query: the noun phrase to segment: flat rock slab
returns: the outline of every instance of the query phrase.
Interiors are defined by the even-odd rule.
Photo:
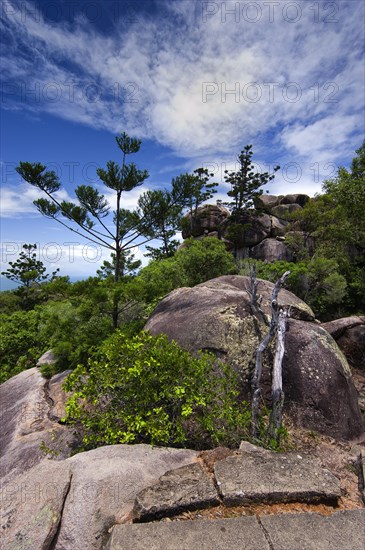
[[[176,514],[186,510],[201,508],[218,505],[220,502],[214,484],[212,480],[199,464],[195,463],[168,472],[160,477],[158,483],[151,487],[146,488],[137,495],[133,512],[134,517],[142,521],[148,521],[168,515]]]
[[[160,522],[145,524],[119,525],[114,528],[109,543],[106,548],[110,550],[219,550],[271,550],[263,531],[255,517],[243,517],[240,518],[210,521],[194,521],[190,520],[179,522],[172,522],[168,523]]]
[[[1,492],[1,512],[0,547],[7,550],[25,550],[48,549],[56,534],[60,522],[65,499],[70,486],[71,472],[65,462],[57,462],[45,460],[21,476],[17,477],[14,481],[3,486]]]
[[[221,495],[225,504],[230,505],[248,504],[254,502],[265,502],[274,503],[300,501],[311,503],[323,502],[336,503],[341,496],[339,480],[329,471],[321,467],[318,459],[303,456],[298,453],[287,453],[283,454],[271,453],[247,453],[243,452],[235,456],[231,456],[216,463],[214,471],[217,484]]]
[[[365,550],[365,509],[338,512],[328,517],[313,513],[293,514],[286,514],[271,516],[261,516],[260,521],[267,533],[273,550]]]
[[[231,519],[195,521],[190,520],[170,523],[160,522],[145,524],[119,525],[114,528],[106,549],[111,550],[228,550],[364,550],[365,532],[365,510],[338,512],[329,517],[313,513],[271,515],[258,517],[246,516]]]
[[[72,471],[72,481],[64,506],[60,528],[54,546],[54,550],[101,550],[108,536],[108,529],[117,523],[123,523],[132,511],[137,494],[145,488],[158,482],[159,477],[168,471],[194,462],[197,452],[185,449],[158,448],[143,444],[139,445],[125,445],[121,444],[99,448],[77,455],[64,461]]]

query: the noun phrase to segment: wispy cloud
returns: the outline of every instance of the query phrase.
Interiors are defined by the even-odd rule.
[[[365,8],[363,2],[281,2],[279,6],[269,2],[205,2],[186,0],[159,2],[158,19],[139,12],[137,20],[125,25],[115,24],[113,31],[107,35],[97,31],[90,21],[78,19],[73,23],[60,22],[49,24],[40,14],[23,16],[12,0],[5,0],[3,32],[10,36],[8,54],[3,61],[5,96],[4,107],[44,111],[74,121],[115,132],[123,129],[142,138],[149,138],[172,149],[178,156],[195,158],[195,165],[218,157],[231,158],[245,143],[254,143],[260,157],[276,155],[275,162],[287,162],[293,155],[301,165],[321,164],[321,174],[326,163],[341,158],[350,158],[361,141],[364,129],[363,17]]]
[[[37,210],[33,202],[41,197],[46,195],[39,191],[37,188],[33,187],[26,183],[22,183],[15,186],[3,186],[0,190],[0,209],[1,217],[8,218],[21,217],[25,215],[38,215]],[[67,192],[63,189],[55,194],[55,198],[60,201],[66,200],[69,201],[71,199]]]

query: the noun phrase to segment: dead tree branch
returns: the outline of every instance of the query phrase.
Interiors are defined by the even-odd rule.
[[[255,369],[251,385],[252,389],[252,437],[257,438],[259,431],[259,419],[261,395],[261,390],[260,383],[262,371],[262,357],[264,352],[275,335],[277,330],[279,313],[278,308],[278,295],[286,280],[290,273],[290,271],[286,271],[282,276],[275,284],[272,294],[271,303],[271,318],[269,330],[265,337],[260,344],[256,352]]]
[[[274,360],[272,378],[272,408],[270,418],[268,433],[269,437],[279,442],[279,431],[282,426],[282,412],[284,401],[284,395],[282,381],[282,364],[285,351],[285,336],[287,324],[288,311],[281,308],[279,312]]]
[[[268,318],[265,314],[261,307],[262,297],[258,295],[257,290],[258,285],[257,276],[256,262],[255,261],[252,266],[250,259],[248,265],[250,280],[250,286],[248,292],[251,298],[250,302],[253,313],[259,314],[267,326],[271,325],[270,324]]]

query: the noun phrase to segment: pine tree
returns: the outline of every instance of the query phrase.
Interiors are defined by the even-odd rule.
[[[39,286],[41,282],[54,279],[59,271],[57,268],[52,274],[46,274],[46,268],[42,261],[38,260],[36,252],[37,248],[37,244],[24,244],[21,251],[17,260],[13,262],[9,262],[9,266],[8,270],[1,273],[4,276],[10,280],[20,284],[19,293],[24,300],[24,304],[25,308],[28,308],[30,304],[30,293],[32,288]]]
[[[261,188],[275,178],[275,172],[281,167],[277,166],[274,167],[274,174],[271,175],[267,172],[261,173],[256,171],[252,159],[253,154],[252,145],[246,145],[238,157],[239,167],[238,171],[231,171],[225,170],[225,181],[232,186],[228,194],[233,200],[224,204],[232,211],[232,220],[239,220],[240,215],[246,210],[253,206],[255,199],[262,195],[263,191]]]
[[[146,170],[139,170],[134,163],[126,163],[126,157],[139,151],[141,143],[138,139],[130,138],[125,132],[115,139],[122,154],[122,162],[120,166],[114,161],[107,162],[107,169],[97,168],[97,174],[105,186],[116,193],[116,209],[113,213],[113,224],[108,223],[107,219],[110,214],[111,207],[105,197],[95,187],[83,185],[79,186],[74,190],[79,203],[68,201],[60,201],[57,197],[57,192],[62,188],[58,178],[54,171],[46,171],[46,167],[39,163],[20,162],[16,169],[23,179],[43,192],[47,197],[33,201],[41,214],[48,218],[52,218],[80,237],[105,248],[115,255],[114,270],[114,282],[118,282],[120,278],[123,254],[138,245],[144,244],[153,238],[152,219],[151,213],[140,208],[134,211],[122,208],[122,200],[125,194],[142,185],[149,175]],[[119,312],[118,301],[118,292],[115,292],[113,311],[113,324],[116,329],[118,325]]]

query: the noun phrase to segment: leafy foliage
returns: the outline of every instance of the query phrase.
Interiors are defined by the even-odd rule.
[[[128,338],[118,330],[102,347],[98,359],[89,362],[88,369],[80,366],[67,379],[65,389],[74,393],[67,403],[67,420],[80,428],[85,449],[107,444],[126,443],[150,443],[154,445],[185,446],[196,448],[207,448],[220,444],[236,444],[249,433],[250,414],[245,405],[237,406],[237,381],[233,371],[226,365],[218,364],[212,355],[201,353],[194,357],[163,335],[154,337],[144,332],[133,338]]]
[[[39,315],[38,311],[32,310],[30,311],[17,311],[11,314],[0,314],[0,383],[28,368],[33,367],[38,359],[46,349],[47,342],[38,332]]]
[[[315,249],[314,256],[311,261],[317,272],[317,280],[313,289],[314,298],[310,291],[308,300],[323,313],[328,306],[327,316],[335,313],[331,303],[341,305],[341,310],[337,309],[336,314],[340,316],[365,310],[365,225],[363,212],[365,203],[365,142],[357,151],[357,156],[353,159],[350,171],[340,167],[335,178],[324,182],[323,187],[324,193],[309,201],[302,210],[295,212],[296,221],[293,228],[298,227],[312,237],[315,242]],[[322,277],[321,288],[321,297],[317,295],[320,275]]]
[[[200,240],[189,239],[185,241],[184,247],[179,250],[176,255],[176,260],[186,275],[188,286],[193,286],[213,278],[223,275],[234,273],[236,270],[232,255],[226,249],[224,243],[213,237],[206,237]]]
[[[255,261],[257,277],[274,282],[280,277],[283,272],[290,271],[290,274],[286,282],[286,288],[305,301],[314,311],[319,318],[331,317],[331,313],[338,311],[338,307],[342,304],[347,295],[347,286],[346,279],[338,271],[338,263],[334,260],[328,259],[321,257],[313,257],[311,260],[295,263],[282,261],[278,261],[270,264],[262,261]],[[248,261],[242,261],[240,269],[240,275],[249,275],[249,268]]]
[[[55,371],[59,372],[67,368],[75,368],[79,363],[86,364],[88,359],[111,333],[113,329],[110,316],[99,312],[91,300],[82,300],[78,306],[68,300],[61,302],[47,304],[38,310],[39,317],[38,332],[41,338],[54,352],[58,360]]]
[[[189,239],[185,241],[184,247],[177,251],[173,257],[157,261],[153,261],[143,269],[133,284],[140,289],[140,294],[146,303],[153,306],[168,293],[177,288],[185,286],[193,286],[213,278],[235,272],[236,268],[232,256],[226,249],[224,243],[213,237],[207,237],[200,240]]]

